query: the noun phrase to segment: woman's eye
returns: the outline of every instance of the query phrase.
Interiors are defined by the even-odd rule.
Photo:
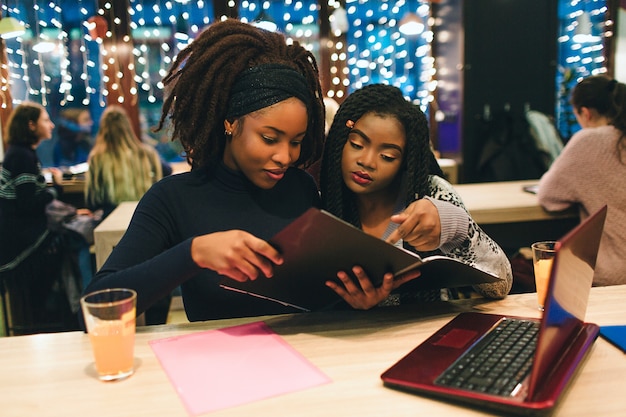
[[[397,158],[393,156],[382,154],[381,157],[384,161],[391,162],[395,161]]]
[[[270,144],[278,142],[276,141],[278,140],[264,135],[262,135],[263,140],[266,142]]]
[[[350,145],[351,147],[355,149],[358,149],[359,150],[363,148],[363,146],[355,142],[352,142],[351,140]]]

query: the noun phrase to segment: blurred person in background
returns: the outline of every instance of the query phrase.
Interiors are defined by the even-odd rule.
[[[582,129],[574,134],[539,182],[538,201],[548,211],[559,211],[577,206],[582,221],[606,204],[608,208],[607,216],[595,268],[594,285],[600,286],[605,285],[626,284],[626,258],[623,254],[623,249],[626,244],[626,195],[622,188],[626,174],[626,84],[619,82],[604,75],[586,77],[573,88],[570,100],[577,120]]]
[[[13,109],[7,125],[8,148],[0,172],[0,291],[9,296],[12,334],[16,335],[77,328],[77,322],[72,316],[67,298],[57,287],[62,284],[60,280],[60,254],[62,247],[59,236],[49,229],[46,208],[62,191],[62,174],[59,169],[50,168],[54,186],[48,187],[35,149],[44,141],[50,139],[55,126],[44,107],[34,102],[24,102]]]
[[[69,108],[62,111],[57,132],[58,140],[55,145],[53,151],[53,162],[55,166],[71,166],[86,162],[87,158],[92,146],[92,133],[93,121],[88,110],[81,108]]]
[[[140,141],[134,133],[130,120],[125,110],[121,106],[111,105],[105,110],[100,120],[99,130],[96,136],[95,144],[88,157],[88,170],[86,174],[85,195],[87,207],[93,211],[103,210],[102,219],[106,218],[121,202],[130,201],[139,201],[149,188],[166,174],[171,174],[171,168],[162,162],[158,153],[153,147]]]

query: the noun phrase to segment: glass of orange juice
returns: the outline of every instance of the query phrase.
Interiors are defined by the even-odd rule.
[[[136,325],[136,292],[131,289],[116,288],[101,290],[88,294],[81,298],[81,305],[88,334],[91,344],[95,361],[95,367],[100,380],[111,381],[127,378],[133,373],[135,329]]]
[[[538,299],[539,309],[543,311],[552,267],[553,260],[555,255],[556,243],[555,241],[543,241],[541,242],[536,242],[531,245],[533,256],[534,273]]]

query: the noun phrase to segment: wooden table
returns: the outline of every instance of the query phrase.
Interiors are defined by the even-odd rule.
[[[578,218],[578,213],[574,209],[561,212],[548,212],[539,205],[535,194],[524,191],[524,186],[536,185],[540,180],[525,180],[523,181],[515,181],[484,183],[462,184],[454,185],[474,219],[479,225],[549,220]]]
[[[77,194],[84,195],[85,182],[85,178],[82,176],[75,176],[68,179],[64,179],[62,182],[62,186],[64,193]]]
[[[59,198],[63,201],[67,203],[71,204],[78,208],[82,208],[86,206],[85,197],[85,179],[83,175],[77,175],[70,178],[64,179],[61,184],[63,192]],[[51,181],[47,185],[52,186]]]
[[[513,181],[454,185],[473,218],[489,236],[497,242],[510,257],[522,247],[529,247],[533,242],[545,240],[557,240],[571,230],[579,221],[578,210],[572,209],[561,212],[548,212],[539,205],[536,195],[525,191],[523,187],[537,184],[540,180],[526,180],[522,181]]]
[[[74,205],[79,208],[85,207],[86,203],[84,194],[85,190],[85,174],[80,174],[64,179],[62,182],[63,194],[61,198],[62,200]],[[181,161],[179,162],[174,162],[170,163],[172,170],[172,174],[176,174],[189,171],[191,166],[185,161]]]
[[[500,302],[475,299],[433,304],[383,308],[369,311],[352,311],[274,316],[174,325],[150,326],[139,329],[136,338],[136,373],[128,379],[117,383],[102,383],[94,375],[88,335],[78,332],[0,338],[0,380],[3,416],[119,416],[188,416],[186,410],[148,344],[151,340],[262,320],[333,381],[328,384],[216,412],[210,416],[296,416],[300,417],[339,416],[379,417],[384,416],[470,416],[485,415],[481,411],[390,389],[381,385],[380,374],[460,311],[493,312],[538,317],[535,293],[510,296]],[[554,416],[622,416],[626,407],[622,378],[626,370],[626,355],[600,337],[559,404]],[[610,287],[593,288],[586,320],[603,325],[626,324],[626,285]]]
[[[442,170],[446,180],[452,184],[456,184],[458,181],[458,166],[457,162],[453,159],[447,158],[437,158],[437,162]]]
[[[123,202],[118,205],[113,212],[98,225],[94,231],[94,239],[96,263],[96,269],[99,270],[106,260],[113,249],[117,244],[127,229],[138,202]]]

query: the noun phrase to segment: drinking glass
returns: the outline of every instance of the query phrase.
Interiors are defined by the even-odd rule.
[[[88,294],[81,298],[81,305],[88,334],[90,339],[95,361],[95,365],[100,381],[112,381],[127,378],[134,372],[133,364],[134,360],[134,345],[136,322],[136,293],[133,289],[116,288],[101,290]]]
[[[538,302],[539,309],[543,311],[554,257],[556,252],[555,247],[557,242],[553,241],[543,241],[539,242],[536,242],[531,245],[533,257],[534,274],[537,292]]]

